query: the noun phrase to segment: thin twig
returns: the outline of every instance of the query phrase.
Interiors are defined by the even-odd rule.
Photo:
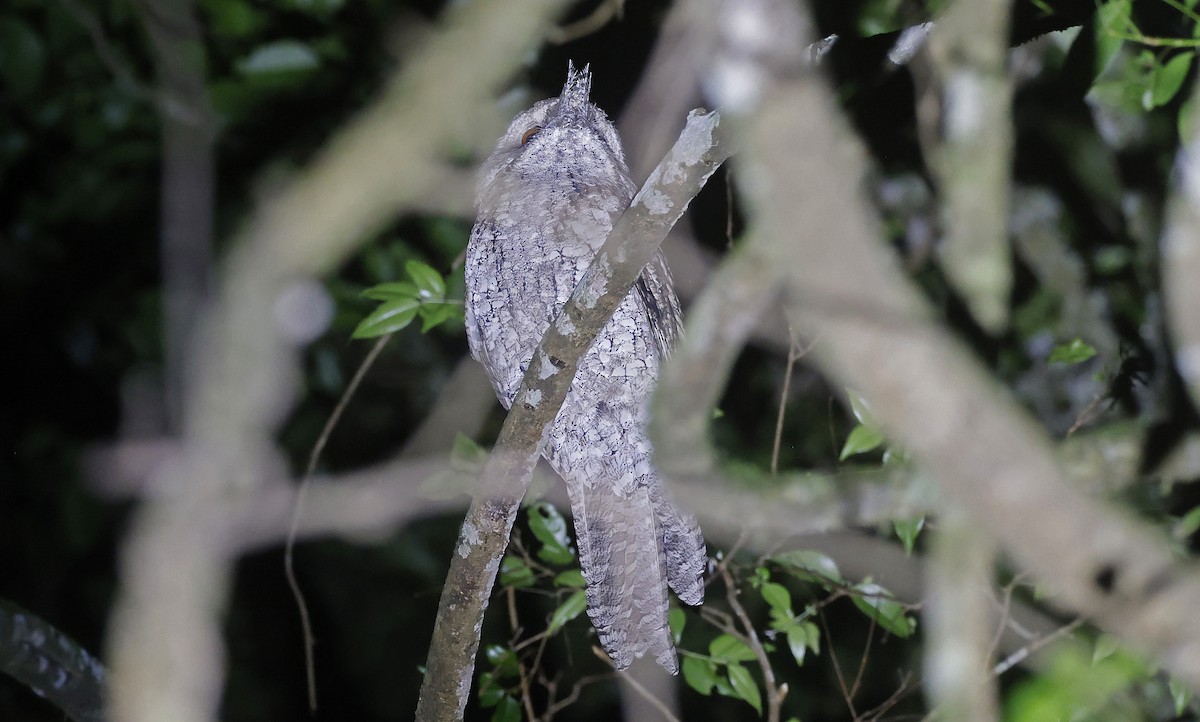
[[[619,678],[626,683],[645,698],[648,701],[662,714],[665,719],[671,722],[680,722],[676,716],[659,700],[654,696],[630,674],[625,674]],[[611,666],[612,662],[605,652],[599,647],[593,646],[592,651],[596,656]]]
[[[731,179],[731,169],[726,170],[725,180],[726,220],[726,226],[725,230],[728,250],[733,248],[733,189]]]
[[[886,699],[878,705],[870,710],[864,712],[860,719],[864,722],[872,722],[879,719],[915,688],[910,686],[913,676],[912,672],[906,670],[900,684],[894,692]]]
[[[304,476],[300,482],[296,495],[284,548],[284,569],[287,582],[297,606],[301,621],[305,658],[305,668],[309,708],[314,714],[317,709],[317,697],[315,675],[314,641],[309,610],[294,571],[294,549],[299,524],[303,511],[306,492],[321,453],[354,393],[392,335],[388,334],[379,339],[360,365],[338,402],[317,439],[310,453]]]
[[[783,427],[785,418],[787,401],[790,393],[790,384],[795,362],[798,357],[797,342],[793,333],[788,352],[783,387],[781,391],[774,436],[770,468],[771,475],[777,474]]]
[[[130,69],[116,54],[106,36],[99,18],[76,0],[58,0],[60,4],[87,32],[97,57],[117,81],[118,87],[139,99],[149,102],[157,107],[158,101],[152,89],[138,80]]]
[[[858,719],[858,714],[854,706],[853,700],[842,673],[835,649],[832,640],[832,636],[823,611],[819,611],[817,616],[825,635],[827,642],[826,646],[829,651],[829,655],[841,693],[853,718]]]
[[[856,695],[860,688],[863,677],[869,656],[874,633],[877,626],[876,617],[873,615],[869,617],[870,623],[868,629],[868,633],[860,663],[855,679],[851,687],[851,694]]]
[[[995,633],[987,651],[986,659],[992,659],[995,655],[1003,636],[1004,631],[1008,626],[1009,613],[1014,592],[1020,578],[1018,575],[1003,587],[1003,598],[998,615],[999,619]]]
[[[756,657],[763,674],[767,695],[767,722],[779,722],[782,702],[787,692],[787,687],[778,685],[769,659],[759,639],[753,623],[738,600],[739,591],[727,567],[721,566],[721,574],[726,586],[726,597],[732,609],[744,628],[746,640]]]
[[[1048,644],[1069,634],[1082,625],[1084,620],[1080,617],[1049,634],[1015,651],[995,665],[992,670],[993,675],[998,676],[1004,673],[1027,658],[1032,654]]]
[[[577,701],[583,688],[594,683],[611,679],[616,675],[612,673],[604,673],[584,676],[575,682],[570,693],[561,700],[554,703],[547,711],[546,720],[550,720],[556,713],[568,707],[576,701]]]
[[[1085,408],[1080,411],[1072,425],[1065,434],[1068,438],[1085,425],[1090,423],[1099,417],[1104,412],[1102,405],[1106,397],[1103,393],[1095,397]]]

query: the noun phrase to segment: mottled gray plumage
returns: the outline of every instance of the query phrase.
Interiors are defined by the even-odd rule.
[[[686,604],[702,603],[705,545],[695,519],[673,507],[651,463],[651,449],[646,430],[649,400],[660,368],[681,328],[680,309],[669,272],[660,253],[646,268],[582,360],[564,404],[544,437],[542,453],[565,481],[570,496],[582,570],[587,583],[588,612],[603,645],[619,669],[648,652],[672,674],[679,668],[667,623],[667,583]],[[516,117],[482,169],[477,195],[478,215],[466,256],[466,326],[472,355],[483,364],[504,407],[510,407],[537,344],[635,192],[616,130],[600,109],[589,102],[591,73],[570,68],[561,96],[539,102]]]

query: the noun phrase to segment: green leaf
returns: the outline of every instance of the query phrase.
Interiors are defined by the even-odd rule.
[[[1173,701],[1175,713],[1177,717],[1182,716],[1189,706],[1193,696],[1192,692],[1188,686],[1171,677],[1168,681],[1168,688]]]
[[[894,521],[893,523],[896,534],[901,541],[905,549],[906,555],[911,555],[916,539],[923,527],[926,518],[922,516],[915,519]]]
[[[822,585],[828,585],[830,581],[838,583],[844,582],[835,562],[827,556],[819,552],[811,550],[795,550],[774,555],[770,559],[797,578],[803,581],[815,582]]]
[[[1047,659],[1039,663],[1038,674],[1016,684],[1006,696],[1004,720],[1128,720],[1141,718],[1121,703],[1122,690],[1128,690],[1131,684],[1136,684],[1148,674],[1144,665],[1131,655],[1119,652],[1097,663],[1092,663],[1084,649],[1071,646],[1060,646],[1046,652]]]
[[[12,16],[0,18],[0,78],[9,92],[18,97],[30,96],[40,85],[45,65],[46,53],[42,40],[36,32],[25,22]]]
[[[418,299],[419,291],[415,283],[404,281],[395,281],[378,284],[366,289],[360,295],[366,298],[379,301],[389,301],[403,298],[412,299]]]
[[[756,655],[745,643],[729,634],[721,634],[710,643],[709,648],[710,655],[717,661],[727,663],[746,661],[755,659]]]
[[[882,445],[885,439],[881,433],[873,428],[860,424],[852,429],[839,455],[839,461],[843,461],[850,456],[871,451]]]
[[[1097,13],[1098,20],[1095,32],[1096,47],[1095,58],[1096,64],[1095,69],[1095,76],[1104,71],[1119,51],[1124,41],[1118,34],[1126,32],[1131,11],[1132,0],[1111,0],[1100,7]]]
[[[802,666],[808,649],[807,640],[804,631],[798,628],[794,628],[787,631],[786,636],[789,649],[798,666]]]
[[[580,589],[586,587],[586,582],[580,570],[576,569],[571,569],[560,573],[556,575],[553,581],[555,586]]]
[[[1126,269],[1134,260],[1134,255],[1129,248],[1117,245],[1108,245],[1097,248],[1092,254],[1092,260],[1097,273],[1104,275],[1114,275]]]
[[[1110,657],[1121,649],[1120,641],[1108,634],[1101,634],[1096,640],[1093,650],[1092,661],[1093,664],[1100,662]]]
[[[445,298],[445,282],[441,274],[424,262],[417,260],[411,260],[406,263],[405,269],[419,290],[419,294],[424,301],[439,301]]]
[[[243,0],[204,0],[201,4],[207,14],[209,30],[213,36],[224,38],[248,38],[258,32],[268,21],[267,15]]]
[[[491,644],[485,647],[485,657],[493,667],[493,672],[496,678],[516,677],[519,672],[519,664],[516,653],[512,649],[502,645]]]
[[[522,715],[520,706],[516,699],[511,696],[506,694],[501,700],[494,711],[491,718],[491,722],[521,722]]]
[[[352,338],[359,339],[373,338],[398,331],[409,325],[416,316],[420,302],[415,299],[400,299],[383,303],[357,325],[352,334]]]
[[[866,582],[854,586],[857,594],[852,596],[853,603],[865,614],[886,630],[898,637],[906,638],[912,635],[916,627],[916,621],[907,614],[903,605],[893,599],[887,590],[874,583]]]
[[[709,696],[718,683],[718,677],[715,663],[707,659],[691,656],[684,656],[682,666],[684,680],[690,687],[702,695]]]
[[[1095,349],[1081,339],[1077,338],[1066,344],[1060,344],[1052,350],[1048,360],[1051,363],[1075,364],[1083,362],[1093,357],[1097,354]]]
[[[487,452],[472,439],[459,431],[454,439],[450,457],[450,465],[454,470],[473,472],[480,471],[487,458]]]
[[[571,563],[574,559],[574,554],[570,547],[570,541],[565,520],[555,507],[545,502],[540,502],[528,507],[528,523],[535,537],[543,544],[537,552],[539,558],[551,564],[562,565]]]
[[[586,593],[582,589],[573,593],[560,605],[552,613],[548,627],[548,634],[553,634],[568,622],[579,616],[586,608]]]
[[[762,714],[761,697],[759,690],[749,671],[743,665],[733,664],[728,666],[728,679],[737,696],[753,706],[760,715]]]
[[[763,598],[772,609],[787,617],[792,615],[791,600],[790,593],[787,588],[779,584],[771,582],[768,582],[761,585],[760,592]]]
[[[680,608],[671,608],[668,613],[668,621],[673,640],[677,646],[680,642],[682,633],[686,623],[686,614]]]
[[[306,72],[313,70],[320,66],[319,57],[306,43],[291,39],[283,39],[260,46],[236,64],[237,70],[246,76]]]
[[[500,584],[505,587],[522,588],[533,586],[535,582],[534,572],[519,558],[508,554],[502,561],[500,568]]]
[[[423,321],[421,332],[426,333],[433,328],[453,318],[460,318],[462,305],[451,303],[428,303],[422,305],[418,312]]]
[[[480,675],[479,691],[478,695],[481,707],[486,708],[490,708],[496,706],[505,695],[504,689],[496,682],[495,677],[492,672],[486,672]]]
[[[820,631],[813,622],[798,622],[785,630],[789,648],[798,665],[802,665],[806,654],[806,650],[812,650],[815,654],[819,654],[820,648]]]
[[[1176,539],[1185,540],[1200,530],[1200,506],[1198,506],[1179,518],[1172,530],[1172,534]]]
[[[878,428],[879,425],[872,413],[869,405],[855,389],[846,388],[845,390],[853,414],[856,420],[862,425],[874,428]]]
[[[1148,110],[1165,105],[1173,99],[1182,86],[1190,68],[1194,55],[1192,51],[1176,54],[1164,64],[1156,65],[1151,77]]]

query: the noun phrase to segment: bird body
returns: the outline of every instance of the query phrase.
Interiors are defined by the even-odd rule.
[[[667,584],[688,604],[699,604],[703,598],[704,543],[695,519],[673,507],[654,469],[646,430],[648,403],[664,359],[680,329],[680,312],[668,269],[660,253],[646,268],[581,360],[573,384],[543,440],[542,453],[567,484],[586,589],[589,615],[607,652],[619,669],[649,652],[672,674],[678,669],[667,621]],[[600,109],[589,102],[590,74],[571,67],[561,96],[539,102],[516,117],[481,171],[477,197],[478,216],[466,254],[466,326],[472,355],[483,364],[504,407],[511,406],[536,347],[635,192],[615,128]]]

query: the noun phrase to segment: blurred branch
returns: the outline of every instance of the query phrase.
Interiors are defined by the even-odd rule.
[[[460,433],[473,438],[479,430],[488,414],[497,404],[490,382],[481,366],[470,357],[464,356],[443,384],[437,399],[429,413],[405,443],[403,450],[405,456],[419,457],[450,451],[456,434]]]
[[[806,30],[793,5],[782,0],[755,0],[724,5],[713,21],[726,29],[726,49],[715,55],[712,88],[734,119],[743,118],[744,167],[756,182],[745,185],[755,233],[761,233],[777,267],[787,270],[789,310],[797,328],[816,340],[812,353],[830,380],[857,389],[868,401],[889,439],[910,451],[948,499],[971,515],[977,532],[991,535],[1019,566],[1060,595],[1055,600],[1079,611],[1142,651],[1155,656],[1174,676],[1200,687],[1200,629],[1190,621],[1200,602],[1200,568],[1176,559],[1162,535],[1127,513],[1085,494],[1067,480],[1043,431],[957,340],[935,321],[927,303],[880,240],[880,229],[862,193],[866,169],[865,153],[837,114],[831,93],[804,69],[799,42]],[[706,466],[678,456],[681,450],[703,452],[703,438],[687,439],[659,428],[665,475],[686,476]],[[681,364],[668,364],[664,384],[671,388],[670,376],[684,373]],[[684,345],[707,343],[709,334],[690,334]],[[722,79],[732,65],[738,69],[736,86]],[[718,391],[691,387],[690,394],[714,396]],[[702,434],[704,427],[688,421],[688,432]]]
[[[152,89],[141,82],[121,59],[106,36],[102,23],[95,13],[86,8],[77,0],[58,0],[59,4],[78,22],[82,25],[87,33],[98,58],[113,76],[119,88],[135,97],[145,101],[156,103],[157,99]]]
[[[985,722],[999,720],[998,694],[990,660],[993,629],[992,598],[994,554],[990,541],[976,532],[967,517],[955,509],[939,516],[939,522],[933,536],[931,561],[927,566],[928,595],[922,610],[929,646],[924,655],[925,687],[937,719]]]
[[[1013,270],[1007,235],[1013,136],[1010,115],[1012,84],[1006,69],[1010,0],[958,0],[951,2],[928,39],[931,73],[918,106],[926,146],[942,197],[946,233],[941,246],[942,267],[949,281],[962,295],[976,320],[986,329],[996,333],[1006,328]]]
[[[580,360],[689,203],[731,151],[721,140],[718,115],[692,113],[680,138],[617,221],[607,239],[551,325],[535,351],[483,475],[484,490],[475,497],[462,528],[441,598],[417,713],[417,720],[461,720],[467,701],[483,617],[517,511],[537,459],[546,426],[554,420],[572,382]]]
[[[1096,349],[1103,358],[1116,359],[1119,351],[1118,340],[1101,299],[1088,288],[1087,268],[1083,260],[1069,245],[1060,224],[1064,209],[1061,201],[1045,189],[1019,186],[1014,195],[1012,227],[1015,248],[1043,287],[1053,291],[1061,297],[1062,330],[1064,337],[1079,336]]]
[[[603,2],[588,15],[582,19],[564,26],[551,28],[546,35],[547,41],[553,44],[561,45],[594,33],[601,29],[614,18],[619,19],[623,11],[625,0],[603,0]]]
[[[139,0],[133,4],[150,40],[158,78],[158,108],[161,125],[162,157],[160,192],[160,253],[163,295],[164,367],[163,386],[168,432],[179,431],[187,349],[202,307],[210,292],[213,257],[216,115],[208,99],[206,51],[192,0]]]
[[[0,670],[23,684],[55,705],[74,722],[103,722],[106,718],[103,707],[103,691],[106,673],[100,662],[72,639],[48,623],[10,602],[0,599]]]
[[[1195,141],[1200,135],[1200,119],[1193,116],[1176,161],[1176,176],[1168,206],[1166,226],[1162,237],[1161,260],[1167,317],[1175,353],[1174,363],[1189,392],[1193,406],[1200,407],[1200,313],[1200,285],[1196,282],[1200,275],[1200,160],[1200,149]]]
[[[447,11],[439,33],[416,52],[375,103],[349,124],[295,181],[266,201],[234,243],[216,299],[191,340],[184,407],[183,440],[177,454],[158,468],[151,486],[155,492],[133,519],[121,561],[122,584],[110,626],[112,716],[125,721],[170,719],[176,722],[199,722],[217,718],[223,683],[224,651],[219,617],[226,601],[233,557],[225,542],[232,521],[221,499],[254,490],[266,479],[282,477],[283,466],[272,440],[299,387],[297,350],[307,339],[288,334],[288,292],[341,262],[368,234],[390,218],[433,194],[439,169],[456,138],[470,138],[486,119],[489,98],[544,30],[562,0],[511,0],[455,6]]]

